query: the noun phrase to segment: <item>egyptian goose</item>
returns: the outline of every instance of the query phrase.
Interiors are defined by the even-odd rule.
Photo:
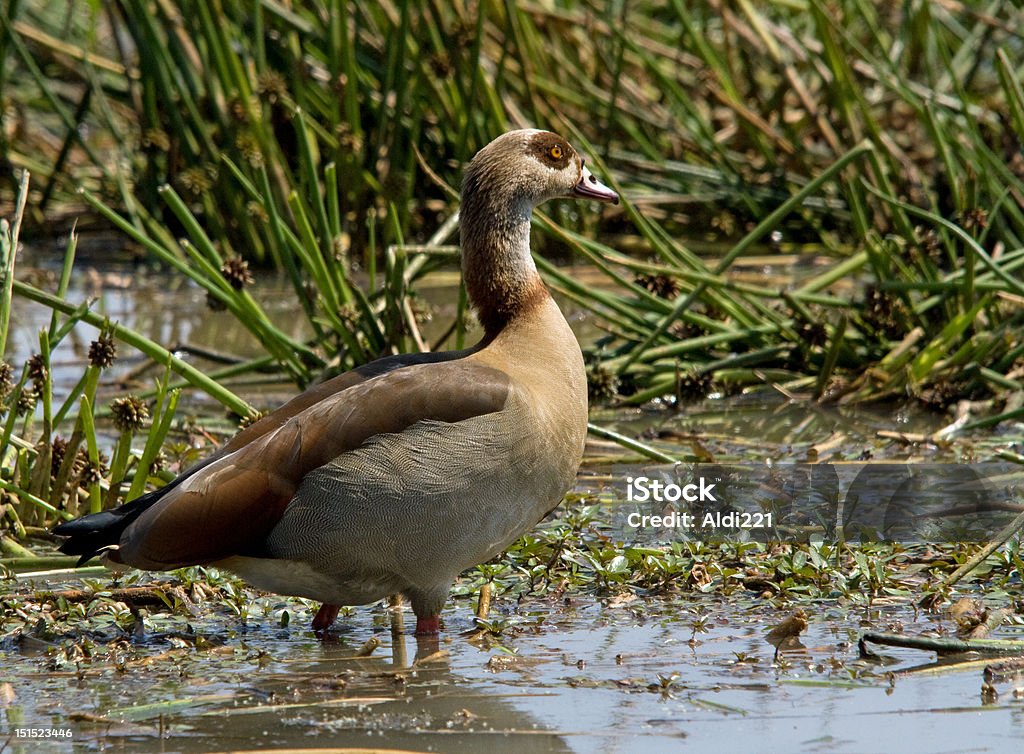
[[[485,331],[477,346],[456,352],[406,354],[383,358],[311,388],[257,422],[164,487],[119,507],[58,525],[54,533],[67,537],[60,550],[82,556],[79,565],[99,554],[118,564],[149,570],[168,570],[202,563],[232,571],[260,589],[323,601],[312,627],[321,632],[333,622],[341,605],[366,604],[397,593],[407,596],[417,617],[416,634],[437,634],[440,611],[458,574],[495,556],[552,510],[573,484],[584,447],[588,410],[584,364],[578,342],[537,273],[530,249],[531,209],[548,198],[572,196],[617,203],[617,195],[594,178],[570,143],[552,132],[519,129],[502,135],[478,152],[464,172],[461,212],[462,265],[466,289]]]

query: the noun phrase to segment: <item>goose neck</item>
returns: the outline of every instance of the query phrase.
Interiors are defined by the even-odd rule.
[[[488,339],[493,338],[512,321],[532,309],[547,297],[548,293],[539,276],[530,250],[530,223],[532,206],[524,202],[521,207],[511,202],[502,204],[470,199],[464,201],[461,213],[461,230],[463,275],[470,301],[476,311]]]

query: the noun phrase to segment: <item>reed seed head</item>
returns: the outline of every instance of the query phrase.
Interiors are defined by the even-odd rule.
[[[133,432],[141,428],[149,416],[148,408],[143,400],[136,396],[131,395],[113,400],[110,406],[113,417],[113,421],[116,428],[123,432]]]
[[[267,70],[258,76],[256,89],[258,94],[268,102],[273,105],[288,94],[288,89],[286,80],[282,74],[272,70]]]
[[[988,225],[988,212],[984,209],[980,207],[975,207],[964,212],[961,219],[961,223],[963,228],[968,231],[985,229]]]
[[[238,134],[235,140],[235,145],[243,158],[251,167],[258,169],[262,167],[264,163],[264,159],[260,144],[257,138],[253,133],[247,131]]]
[[[39,393],[34,385],[29,384],[24,386],[18,397],[16,408],[16,413],[20,416],[26,416],[34,410],[39,397]]]
[[[236,290],[240,290],[254,282],[254,278],[250,271],[248,262],[240,256],[232,256],[225,259],[221,269],[221,273],[232,287]]]
[[[27,360],[26,365],[28,376],[31,380],[37,392],[41,393],[44,385],[48,378],[49,374],[45,361],[41,354],[34,354]]]
[[[710,373],[700,373],[696,371],[691,371],[681,374],[677,386],[677,397],[683,402],[699,400],[705,398],[712,391],[713,385],[713,379]]]
[[[591,365],[587,371],[588,392],[590,399],[599,402],[606,402],[615,398],[618,394],[620,385],[618,377],[615,373],[605,367],[598,362]]]
[[[213,182],[210,176],[204,168],[196,166],[186,169],[180,174],[179,179],[181,185],[188,191],[195,196],[200,196],[208,191],[212,188]]]
[[[79,452],[83,459],[80,476],[81,482],[86,485],[98,484],[104,479],[109,472],[109,466],[106,458],[104,454],[100,452],[96,463],[91,462],[83,449]]]
[[[0,404],[2,404],[11,393],[14,387],[13,374],[13,368],[7,361],[0,361]]]
[[[114,362],[116,358],[117,352],[116,344],[111,333],[103,332],[97,339],[91,342],[88,353],[88,358],[91,365],[101,369],[109,368]]]
[[[264,224],[268,222],[269,216],[265,208],[260,202],[253,200],[246,203],[246,211],[249,217],[258,222]]]
[[[55,436],[52,441],[51,446],[51,478],[56,478],[67,455],[68,443],[62,436]],[[72,463],[70,471],[72,477],[82,471],[84,463],[84,457],[82,452],[77,452]]]
[[[640,274],[635,277],[634,282],[660,298],[668,300],[675,298],[679,292],[679,285],[676,279],[661,273],[654,274]]]

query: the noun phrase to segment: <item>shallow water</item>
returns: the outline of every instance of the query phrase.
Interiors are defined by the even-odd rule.
[[[1,712],[8,727],[68,726],[73,740],[40,744],[9,740],[11,751],[64,750],[149,750],[191,752],[258,748],[375,747],[430,751],[548,751],[657,752],[677,749],[747,751],[914,752],[1011,751],[1024,742],[1024,701],[1012,682],[997,684],[999,699],[982,701],[982,669],[941,672],[928,652],[882,649],[883,660],[859,660],[856,642],[864,624],[883,627],[898,624],[911,633],[952,627],[900,605],[865,609],[824,602],[808,607],[810,626],[796,647],[776,655],[764,632],[789,613],[750,596],[734,601],[690,595],[681,598],[602,603],[590,599],[498,605],[513,626],[492,646],[459,635],[473,627],[465,603],[445,611],[446,632],[440,642],[391,635],[386,607],[359,608],[345,619],[333,642],[317,641],[297,616],[289,628],[276,627],[281,603],[245,627],[223,615],[206,615],[188,622],[213,648],[173,649],[171,631],[133,641],[133,660],[121,672],[106,662],[82,663],[80,680],[74,667],[48,670],[45,648],[32,643],[6,644],[0,682],[11,683],[12,695]],[[370,658],[352,656],[372,636],[383,642]],[[68,721],[72,713],[95,715],[102,722]]]

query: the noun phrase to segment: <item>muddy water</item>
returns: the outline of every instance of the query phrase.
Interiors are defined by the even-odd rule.
[[[35,642],[4,650],[0,679],[12,688],[2,712],[8,726],[68,728],[73,739],[43,744],[9,740],[10,751],[222,751],[255,748],[373,747],[446,752],[599,751],[603,752],[728,751],[929,752],[1014,751],[1024,742],[1024,702],[1013,695],[1013,684],[1002,684],[1000,698],[983,701],[981,670],[942,673],[926,653],[894,650],[877,660],[859,660],[856,641],[862,624],[901,625],[909,632],[950,628],[897,605],[869,610],[825,603],[809,607],[810,626],[797,646],[776,656],[764,633],[783,613],[768,604],[691,596],[673,601],[643,600],[604,605],[591,599],[498,606],[513,627],[492,644],[459,635],[473,628],[465,602],[445,610],[446,637],[439,643],[392,635],[384,606],[356,609],[332,642],[317,641],[299,622],[280,629],[280,601],[245,628],[227,616],[208,613],[179,626],[180,635],[203,636],[209,649],[175,649],[173,629],[135,639],[133,659],[122,671],[100,661],[75,666],[51,668],[47,648]],[[383,642],[371,657],[354,657],[371,636]]]
[[[809,625],[797,645],[777,656],[765,632],[790,614],[794,606],[746,595],[733,599],[689,593],[682,597],[582,597],[496,601],[493,618],[505,628],[498,637],[472,637],[472,608],[466,599],[448,602],[442,640],[417,642],[384,604],[353,609],[330,641],[318,641],[308,629],[309,606],[296,600],[252,596],[245,622],[222,605],[202,602],[192,612],[143,609],[138,630],[117,649],[117,626],[89,623],[96,655],[76,661],[64,659],[69,641],[60,631],[26,631],[39,607],[19,597],[19,629],[0,631],[0,751],[234,751],[248,749],[377,748],[448,752],[879,751],[917,752],[1014,751],[1024,745],[1023,680],[996,683],[996,695],[982,696],[982,668],[947,670],[931,666],[933,653],[885,649],[881,659],[860,659],[856,641],[865,628],[952,632],[950,619],[917,613],[908,598],[865,607],[860,599],[839,597],[805,604]],[[717,457],[795,459],[814,457],[959,460],[967,448],[986,446],[987,437],[948,447],[885,440],[879,431],[932,432],[948,420],[925,414],[824,409],[766,395],[705,402],[679,414],[640,412],[595,413],[595,418],[682,454],[694,449],[691,429],[698,426],[701,449]],[[99,295],[99,311],[166,344],[190,344],[244,357],[257,347],[226,315],[207,311],[201,292],[143,272],[83,274],[75,278],[71,298]],[[77,379],[92,330],[85,327],[65,344],[53,364],[58,396]],[[44,309],[17,307],[13,360],[32,351],[36,331],[49,322]],[[0,584],[0,595],[79,586],[82,580],[41,576]],[[286,323],[291,304],[286,286],[265,282],[259,298]],[[596,440],[587,448],[594,475],[617,450]],[[442,307],[451,305],[447,280],[425,293]],[[29,740],[16,730],[67,732],[65,737]],[[368,657],[357,656],[371,638],[381,641]],[[582,475],[579,491],[593,490],[593,477]],[[282,385],[264,397],[268,403],[289,389]],[[127,376],[137,365],[128,360],[118,367]],[[107,575],[93,576],[102,587],[110,583]],[[1010,626],[999,635],[1023,637]]]

